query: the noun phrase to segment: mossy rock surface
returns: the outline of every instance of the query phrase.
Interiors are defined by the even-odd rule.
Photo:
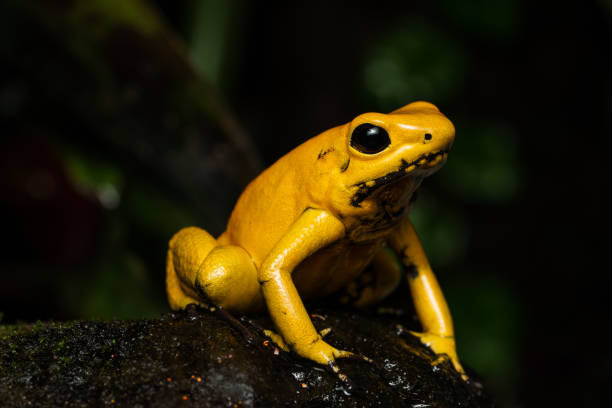
[[[397,325],[403,320],[393,316],[323,308],[313,312],[313,321],[319,330],[329,327],[334,328],[325,339],[335,346],[360,353],[374,359],[375,363],[352,360],[339,360],[340,367],[351,380],[352,389],[328,371],[291,353],[285,353],[258,335],[258,328],[270,325],[266,317],[241,320],[252,333],[250,340],[218,314],[191,307],[187,311],[168,314],[157,320],[109,321],[105,322],[81,321],[66,323],[40,323],[22,326],[0,326],[0,400],[3,406],[95,406],[166,407],[181,406],[218,407],[327,406],[486,407],[495,406],[477,379],[464,382],[447,361],[433,367],[434,355],[415,338]]]

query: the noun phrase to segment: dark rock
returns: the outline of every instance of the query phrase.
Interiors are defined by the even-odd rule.
[[[333,406],[488,407],[494,405],[470,371],[471,380],[464,382],[447,361],[432,367],[433,354],[416,339],[398,326],[398,319],[391,316],[343,310],[316,310],[312,319],[319,330],[330,326],[334,329],[325,339],[335,346],[363,354],[375,360],[373,364],[355,360],[339,360],[340,367],[352,382],[352,389],[323,367],[282,351],[259,335],[258,327],[270,325],[266,318],[240,319],[248,331],[243,334],[217,314],[190,307],[186,312],[169,313],[158,320],[56,322],[22,326],[0,326],[0,400],[3,406],[92,406],[111,405],[136,407],[207,406],[245,407],[256,406]],[[244,335],[250,336],[250,344]]]

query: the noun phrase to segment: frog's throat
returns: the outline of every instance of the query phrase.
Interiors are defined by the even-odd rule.
[[[446,159],[450,148],[448,147],[442,150],[427,153],[410,162],[402,159],[398,169],[375,179],[367,181],[363,181],[353,185],[353,187],[357,187],[357,192],[351,197],[351,205],[354,207],[361,207],[361,203],[375,191],[380,188],[402,179],[417,169],[420,168],[432,169],[442,164]]]

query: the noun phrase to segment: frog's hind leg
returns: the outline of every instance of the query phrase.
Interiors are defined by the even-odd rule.
[[[196,288],[215,304],[228,310],[241,313],[252,312],[262,308],[264,304],[257,275],[257,270],[249,254],[242,247],[231,245],[222,245],[214,248],[205,259],[197,273],[195,281]]]
[[[169,243],[166,268],[167,273],[166,278],[166,286],[168,299],[170,306],[173,310],[183,309],[189,304],[194,303],[204,307],[208,306],[199,298],[194,286],[196,273],[206,256],[216,245],[216,240],[204,230],[194,227],[189,227],[181,230],[173,236]]]
[[[241,247],[230,245],[220,246],[217,241],[208,233],[200,228],[190,227],[181,230],[170,240],[167,265],[167,288],[170,305],[174,309],[180,309],[191,303],[197,303],[201,305],[211,304],[222,307],[231,311],[242,312],[251,311],[263,303],[257,279],[257,272],[255,266],[248,253]]]
[[[171,250],[168,250],[167,261],[166,287],[168,300],[170,307],[174,310],[184,309],[188,305],[192,303],[202,306],[206,306],[195,298],[186,294],[176,274],[173,262],[173,255]]]
[[[378,251],[373,259],[371,264],[355,281],[351,283],[347,289],[347,293],[342,300],[351,303],[357,307],[367,307],[382,300],[395,290],[401,281],[402,273],[400,264],[389,250],[383,248]]]

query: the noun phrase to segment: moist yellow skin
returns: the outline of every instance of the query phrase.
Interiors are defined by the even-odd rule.
[[[383,298],[397,286],[400,280],[400,268],[384,246],[394,251],[407,271],[410,290],[424,333],[414,333],[437,354],[446,354],[460,373],[466,378],[456,353],[453,327],[449,309],[408,215],[413,195],[423,179],[438,170],[445,161],[455,135],[454,126],[435,106],[426,102],[414,102],[388,114],[376,113],[362,114],[349,123],[328,130],[300,145],[273,164],[248,185],[236,204],[224,233],[216,239],[202,229],[190,227],[181,230],[170,240],[167,264],[167,290],[170,306],[176,310],[194,302],[203,305],[213,304],[238,313],[254,312],[266,306],[279,334],[270,333],[274,340],[305,358],[324,364],[334,364],[335,359],[352,355],[327,344],[315,329],[302,301],[344,290],[349,294],[343,298],[359,306],[369,305]],[[385,129],[391,142],[384,150],[374,154],[362,153],[350,144],[353,130],[365,122]],[[372,284],[355,293],[355,282],[369,264],[376,274]]]

